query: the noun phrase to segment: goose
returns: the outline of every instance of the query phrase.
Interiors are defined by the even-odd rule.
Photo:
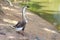
[[[15,31],[19,33],[20,31],[24,32],[26,24],[28,23],[28,21],[26,17],[26,13],[25,13],[27,8],[30,6],[24,6],[22,10],[22,21],[20,21],[14,26],[13,27],[17,30]]]

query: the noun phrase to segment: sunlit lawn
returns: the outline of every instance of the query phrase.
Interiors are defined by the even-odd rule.
[[[59,10],[60,12],[59,7],[59,3],[60,5],[59,0],[31,0],[31,2],[28,2],[29,7],[30,6],[29,10],[41,17],[48,21],[49,22],[53,24],[54,22],[58,22],[57,21],[54,17],[55,14],[56,16]],[[25,5],[27,3],[20,3],[20,5]],[[58,26],[57,28],[59,31],[60,27],[60,26]]]

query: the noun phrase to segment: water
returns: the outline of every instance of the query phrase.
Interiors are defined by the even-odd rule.
[[[54,14],[54,18],[55,18],[57,24],[60,24],[60,12],[56,12],[56,14]]]

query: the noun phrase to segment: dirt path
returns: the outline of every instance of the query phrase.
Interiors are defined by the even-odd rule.
[[[10,26],[14,26],[20,19],[21,21],[21,8],[20,8],[16,6],[15,8],[13,7],[4,6],[2,7],[5,14],[0,15],[0,35],[1,33],[0,38],[2,40],[25,40],[23,39],[27,40],[60,40],[60,37],[59,32],[58,34],[55,30],[55,27],[51,24],[45,20],[38,16],[30,12],[27,12],[28,20],[29,21],[26,26],[25,33],[26,36],[22,36],[22,35],[16,33],[15,30],[10,27]],[[35,38],[36,38],[37,39],[35,39]]]

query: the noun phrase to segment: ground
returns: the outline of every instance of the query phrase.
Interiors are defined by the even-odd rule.
[[[11,28],[11,26],[14,26],[19,20],[20,22],[22,18],[21,17],[21,9],[23,8],[19,8],[19,7],[15,5],[15,7],[6,6],[4,5],[5,6],[2,5],[3,10],[4,14],[3,12],[0,16],[0,39],[3,40],[60,40],[60,34],[57,32],[56,31],[54,26],[42,18],[36,15],[31,12],[26,11],[28,18],[28,22],[25,29],[25,36],[23,36],[20,34],[16,33],[15,29]]]

